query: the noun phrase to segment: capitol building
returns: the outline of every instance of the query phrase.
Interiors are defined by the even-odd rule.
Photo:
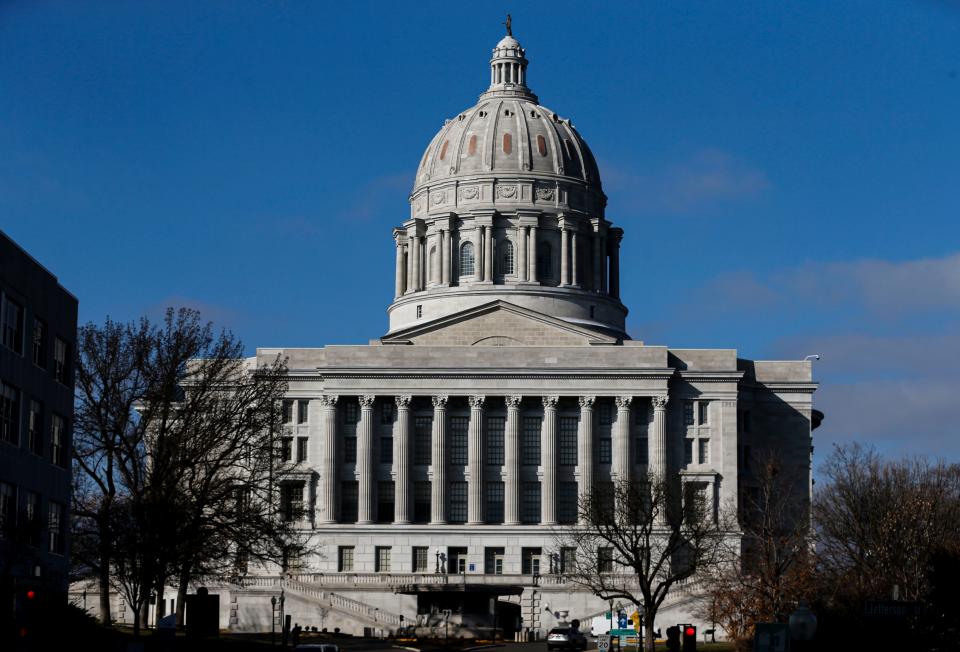
[[[815,389],[810,362],[742,360],[735,349],[677,349],[630,338],[620,289],[641,271],[621,268],[620,249],[631,242],[629,233],[609,219],[600,171],[591,150],[570,119],[542,105],[528,82],[526,50],[509,34],[494,47],[489,63],[489,86],[476,103],[446,121],[421,155],[409,199],[409,217],[391,233],[395,255],[394,294],[387,333],[363,345],[257,349],[256,364],[269,365],[279,354],[289,360],[289,393],[284,405],[284,456],[299,465],[279,481],[283,507],[298,515],[311,543],[306,555],[271,570],[252,571],[239,585],[219,587],[223,627],[236,631],[271,630],[271,599],[283,592],[285,613],[301,625],[357,633],[387,631],[424,621],[424,595],[454,591],[496,601],[501,625],[543,634],[558,622],[579,617],[586,625],[610,607],[565,577],[556,531],[577,521],[577,502],[596,488],[655,472],[691,486],[716,510],[736,503],[751,486],[750,460],[773,448],[799,472],[809,491],[812,431],[822,417],[811,405]],[[697,586],[676,585],[661,609],[657,629],[684,621],[711,627],[696,618]]]

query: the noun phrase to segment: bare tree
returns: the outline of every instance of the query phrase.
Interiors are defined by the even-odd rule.
[[[578,503],[578,524],[557,530],[556,545],[566,553],[564,572],[574,582],[588,589],[603,600],[624,600],[635,606],[642,615],[645,631],[645,649],[653,652],[655,639],[654,626],[658,611],[669,594],[679,583],[695,581],[700,574],[722,561],[728,553],[731,533],[726,526],[727,519],[720,514],[709,497],[698,491],[701,487],[691,483],[684,491],[679,478],[664,480],[652,475],[639,483],[617,482],[603,490],[594,490]]]

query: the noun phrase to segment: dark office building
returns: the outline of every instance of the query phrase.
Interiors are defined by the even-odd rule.
[[[68,542],[71,481],[71,431],[73,416],[74,372],[78,302],[51,273],[0,230],[0,587],[4,599],[3,618],[8,618],[11,603],[19,611],[27,591],[46,600],[65,599],[68,582]],[[15,600],[6,601],[12,591]]]

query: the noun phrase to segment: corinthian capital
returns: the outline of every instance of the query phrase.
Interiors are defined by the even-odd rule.
[[[326,407],[330,408],[335,407],[338,399],[338,395],[321,395],[318,400],[320,401],[322,407]]]
[[[435,408],[445,408],[448,400],[448,396],[444,395],[437,395],[432,397],[432,403]]]
[[[482,395],[474,395],[469,397],[469,403],[472,408],[482,408],[486,397]]]
[[[581,408],[592,408],[596,399],[596,396],[579,396],[579,404]]]
[[[368,408],[373,407],[376,397],[373,395],[362,395],[358,397],[361,407]]]
[[[658,395],[652,397],[652,403],[655,409],[661,410],[665,409],[669,399],[667,395]]]
[[[617,396],[615,399],[618,409],[624,409],[629,408],[632,402],[633,398],[632,396]]]
[[[542,401],[544,408],[555,408],[557,404],[559,397],[555,395],[542,396]]]
[[[506,396],[505,399],[507,406],[513,408],[518,408],[522,402],[523,396],[512,395],[514,396]]]
[[[395,401],[398,408],[403,409],[409,408],[412,399],[412,395],[395,395]]]

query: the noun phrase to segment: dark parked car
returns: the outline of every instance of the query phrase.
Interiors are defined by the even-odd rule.
[[[585,650],[587,646],[586,636],[578,630],[567,627],[551,629],[547,637],[547,647],[548,651],[560,649],[567,650]]]

